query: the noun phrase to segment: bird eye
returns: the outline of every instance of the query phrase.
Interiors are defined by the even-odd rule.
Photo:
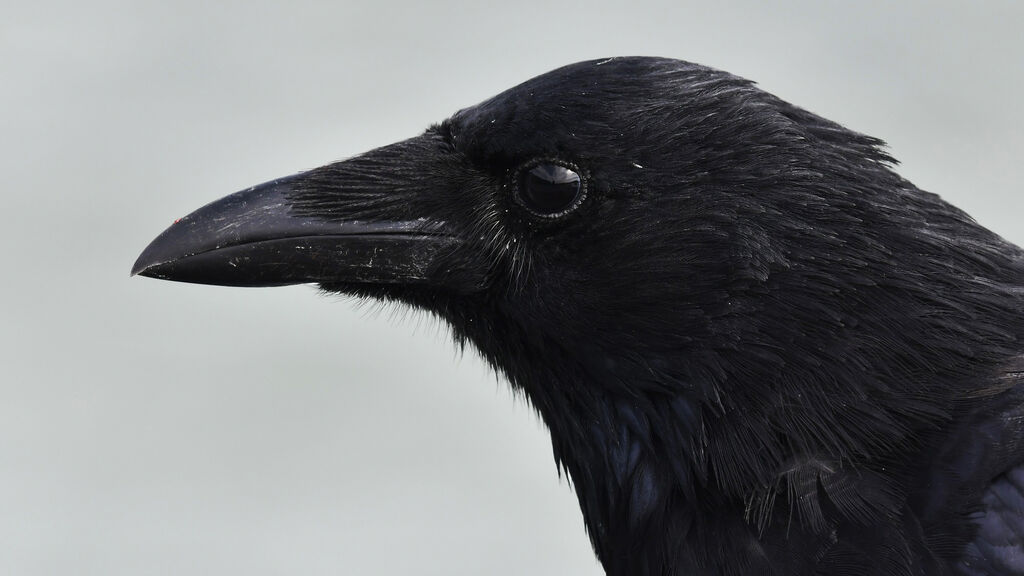
[[[528,165],[519,171],[516,192],[518,202],[536,216],[547,218],[556,218],[564,215],[577,207],[582,201],[585,195],[585,188],[583,179],[575,167],[554,163],[542,162]]]

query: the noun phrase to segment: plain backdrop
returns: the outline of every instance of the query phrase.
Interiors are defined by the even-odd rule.
[[[958,205],[1010,240],[1024,244],[1024,195],[1019,181],[1024,149],[1024,2],[537,2],[169,2],[7,2],[0,25],[0,270],[0,575],[282,574],[327,575],[598,574],[572,490],[556,473],[546,433],[535,414],[471,353],[458,354],[443,327],[421,315],[319,295],[313,288],[247,289],[195,286],[127,276],[136,255],[175,218],[233,191],[417,134],[426,126],[532,76],[573,61],[615,55],[659,55],[697,61],[750,78],[789,101],[888,142],[904,176]]]

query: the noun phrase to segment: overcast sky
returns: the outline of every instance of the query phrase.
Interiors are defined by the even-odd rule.
[[[1024,191],[1019,183],[1024,152],[1024,2],[803,3],[633,2],[465,2],[169,2],[10,2],[0,23],[0,145],[3,268],[0,379],[0,573],[16,575],[319,574],[598,574],[573,494],[556,475],[547,435],[529,407],[474,356],[457,354],[444,329],[421,315],[319,296],[313,288],[246,289],[194,286],[127,277],[141,249],[176,217],[230,192],[417,134],[429,124],[539,73],[576,60],[617,55],[660,55],[696,61],[749,77],[785,99],[889,143],[905,177],[953,202],[1005,237],[1024,244]]]

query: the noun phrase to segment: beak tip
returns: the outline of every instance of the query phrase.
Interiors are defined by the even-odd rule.
[[[155,266],[160,265],[158,259],[153,257],[152,250],[153,243],[151,243],[138,257],[132,266],[130,273],[130,277],[134,277],[138,275],[148,276],[147,272]]]
[[[186,282],[197,282],[185,276],[177,277],[181,274],[175,274],[176,270],[172,262],[154,262],[150,261],[142,263],[138,262],[132,267],[129,278],[142,277],[167,280],[174,280]]]

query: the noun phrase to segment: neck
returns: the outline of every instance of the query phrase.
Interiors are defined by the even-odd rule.
[[[690,402],[676,397],[658,406],[640,404],[634,400],[606,401],[587,410],[587,415],[568,420],[562,415],[544,416],[551,430],[555,454],[572,478],[591,540],[607,574],[612,575],[710,574],[711,566],[733,565],[754,568],[766,561],[755,527],[748,520],[743,501],[730,498],[707,484],[692,455],[697,436],[688,424],[697,424],[698,413]],[[713,542],[706,539],[706,534],[717,534]],[[576,426],[573,422],[589,422],[587,427]]]
[[[609,575],[705,574],[708,566],[730,564],[754,566],[757,559],[742,560],[757,551],[756,532],[745,519],[743,499],[718,490],[722,478],[708,476],[712,466],[705,423],[706,401],[685,385],[670,391],[653,386],[637,394],[630,393],[639,382],[621,378],[623,372],[635,374],[635,367],[627,365],[625,359],[585,353],[592,362],[579,362],[546,335],[511,324],[492,325],[479,316],[472,322],[450,317],[459,334],[472,341],[490,362],[506,374],[514,388],[525,392],[551,432],[555,461],[571,478],[594,549]],[[705,534],[730,535],[728,540],[705,541]],[[746,463],[735,459],[731,464],[741,469]]]
[[[872,529],[846,551],[886,550],[900,531],[908,479],[892,463],[912,460],[921,449],[918,431],[930,429],[945,415],[932,406],[963,387],[941,380],[956,376],[955,371],[921,367],[924,360],[943,368],[943,348],[919,362],[887,362],[904,370],[898,376],[870,369],[871,360],[900,352],[840,345],[825,338],[796,347],[807,352],[781,363],[757,334],[740,334],[744,348],[675,346],[673,354],[642,355],[620,352],[646,348],[595,344],[583,334],[543,329],[502,320],[512,315],[447,316],[460,336],[468,339],[530,399],[550,429],[556,460],[571,475],[594,548],[609,575],[712,574],[711,567],[731,566],[736,574],[766,572],[769,563],[791,574],[810,573],[814,568],[799,561],[829,548],[839,527],[870,522]],[[873,385],[872,374],[885,382],[909,383],[912,394]],[[822,358],[815,353],[835,348],[860,353],[857,357]],[[860,333],[850,329],[832,338],[857,344]],[[893,327],[866,326],[862,331],[885,333]],[[799,325],[808,330],[819,325],[805,321]],[[894,326],[912,325],[915,315]]]

